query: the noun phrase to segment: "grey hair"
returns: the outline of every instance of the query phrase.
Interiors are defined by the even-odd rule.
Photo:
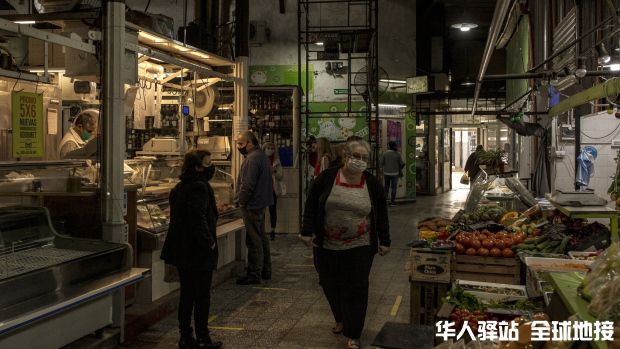
[[[345,154],[350,155],[356,147],[360,146],[364,147],[367,151],[369,154],[370,152],[370,146],[368,142],[364,140],[351,140],[353,141],[348,141],[345,146]]]

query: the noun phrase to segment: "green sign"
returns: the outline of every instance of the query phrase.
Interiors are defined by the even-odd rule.
[[[12,155],[14,158],[27,157],[43,157],[43,152],[44,133],[43,126],[43,99],[42,94],[31,93],[27,92],[12,92],[12,141]]]
[[[349,93],[349,90],[347,89],[334,89],[334,94],[337,95],[345,95]]]
[[[298,65],[255,65],[249,67],[250,81],[250,85],[256,86],[300,85],[298,83]],[[309,64],[308,68],[309,72],[308,87],[309,91],[312,91],[314,78],[313,70],[313,66]],[[306,72],[305,65],[302,69],[302,80],[301,85],[302,89],[306,89]],[[303,91],[307,96],[308,92]]]
[[[317,137],[325,137],[332,141],[343,141],[353,135],[368,139],[369,128],[365,111],[367,107],[365,102],[354,102],[351,104],[353,113],[346,113],[348,104],[345,102],[311,102],[308,107],[312,113],[309,117],[308,125],[305,125],[305,120],[303,120],[304,124],[302,127],[302,135],[305,135],[305,128],[308,127],[308,134]]]
[[[417,135],[416,126],[416,118],[415,113],[407,113],[405,120],[405,136],[402,143],[406,143],[405,164],[405,169],[404,173],[406,180],[406,192],[405,196],[408,198],[416,198],[416,139]]]

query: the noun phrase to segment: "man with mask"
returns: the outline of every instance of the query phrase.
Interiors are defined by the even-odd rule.
[[[94,109],[88,109],[81,112],[75,119],[72,126],[64,136],[59,146],[59,157],[62,159],[88,158],[96,155],[98,143],[97,138],[94,134],[96,130],[97,120],[99,116],[99,111]]]
[[[273,189],[270,160],[260,148],[258,140],[252,132],[246,131],[238,135],[236,139],[236,146],[238,150],[244,157],[237,179],[235,187],[235,201],[241,210],[246,232],[246,244],[248,251],[247,274],[237,280],[237,284],[242,285],[260,284],[261,280],[271,280],[271,263],[269,239],[265,232],[265,208],[273,205]]]

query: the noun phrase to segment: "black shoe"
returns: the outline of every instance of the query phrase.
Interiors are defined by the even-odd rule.
[[[270,240],[273,241],[275,240],[275,231],[272,231],[270,234]]]
[[[257,278],[250,276],[245,276],[236,280],[236,284],[239,285],[249,285],[260,284],[261,282],[261,280]]]
[[[271,272],[263,272],[261,275],[262,280],[271,280]]]
[[[221,348],[223,343],[221,341],[213,342],[210,337],[205,339],[197,338],[195,348],[201,348],[216,349]]]
[[[192,336],[188,337],[181,337],[178,344],[179,349],[191,349],[195,348],[196,342],[196,341]]]

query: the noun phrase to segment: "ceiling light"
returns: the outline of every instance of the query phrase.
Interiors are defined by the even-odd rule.
[[[605,47],[604,43],[601,43],[596,46],[596,50],[598,57],[598,62],[601,64],[605,64],[610,62],[611,58],[608,52]]]
[[[48,68],[47,71],[49,73],[64,73],[66,72],[64,68]],[[32,73],[43,73],[46,71],[42,68],[32,68],[28,70]]]
[[[323,46],[324,44],[324,42],[316,42],[315,44],[319,46]]]
[[[587,73],[587,69],[585,63],[583,59],[578,59],[578,67],[575,71],[574,73],[576,77],[581,78],[585,77]]]
[[[467,77],[466,77],[464,81],[461,82],[461,86],[471,86],[475,85],[475,82],[471,80],[469,76]]]
[[[474,23],[469,23],[465,22],[463,23],[456,23],[451,25],[452,28],[458,29],[461,31],[466,32],[478,27],[478,25]]]
[[[381,82],[388,83],[401,84],[405,84],[408,83],[404,80],[400,80],[384,79],[383,79],[378,80]]]
[[[30,21],[26,20],[28,21],[14,21],[14,23],[19,24],[34,24],[37,22],[35,21]]]
[[[383,103],[379,103],[379,107],[384,107],[401,108],[407,108],[407,105],[403,104],[395,104]]]

